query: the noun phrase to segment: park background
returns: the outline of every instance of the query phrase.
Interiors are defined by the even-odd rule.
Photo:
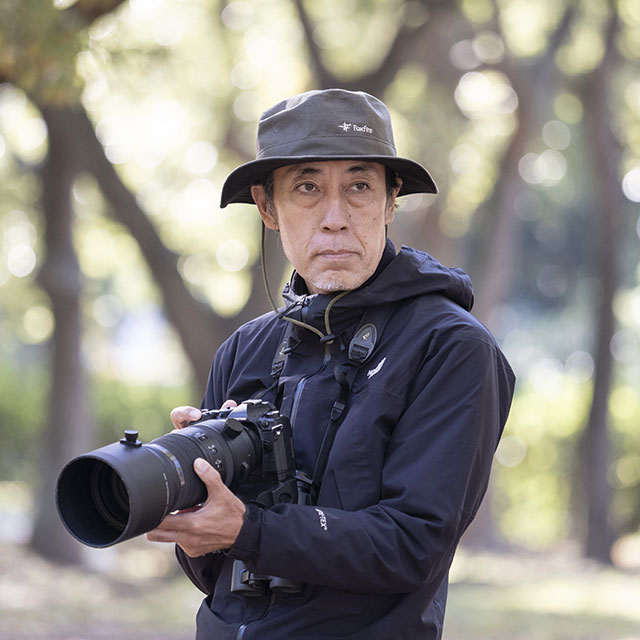
[[[259,263],[259,219],[251,206],[218,207],[221,185],[229,170],[254,156],[255,124],[262,110],[286,96],[311,89],[335,87],[370,91],[391,109],[399,154],[423,162],[440,186],[440,195],[403,197],[390,235],[395,242],[427,250],[445,264],[462,266],[474,280],[477,316],[492,329],[519,377],[512,413],[496,457],[489,495],[454,564],[445,638],[640,640],[640,36],[640,4],[633,0],[252,0],[0,0],[0,638],[189,638],[200,595],[177,570],[169,549],[137,539],[107,550],[82,549],[61,527],[54,509],[53,490],[58,471],[72,456],[117,439],[124,428],[136,427],[146,442],[168,430],[171,407],[199,401],[213,352],[242,321],[268,310]],[[275,289],[287,272],[275,239],[267,237],[268,270]]]

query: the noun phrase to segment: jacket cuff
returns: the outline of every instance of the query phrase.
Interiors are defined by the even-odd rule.
[[[234,545],[226,551],[226,555],[239,560],[247,560],[252,556],[256,555],[259,550],[262,525],[263,512],[263,508],[253,503],[248,503],[244,505],[246,510],[243,524]]]

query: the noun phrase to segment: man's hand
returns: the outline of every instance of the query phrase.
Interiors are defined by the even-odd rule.
[[[181,429],[187,427],[192,422],[199,419],[202,415],[200,410],[194,407],[188,406],[182,406],[174,408],[171,412],[170,417],[175,429]],[[236,402],[232,400],[226,400],[220,408],[220,409],[224,409],[238,406]]]
[[[205,503],[199,508],[168,515],[157,528],[145,534],[148,540],[158,542],[175,542],[191,557],[197,557],[213,551],[230,548],[234,543],[244,522],[245,506],[224,484],[218,472],[201,457],[194,462],[194,470],[207,487],[208,497]]]
[[[206,486],[209,497],[202,506],[184,510],[167,516],[156,528],[146,534],[147,540],[159,542],[175,542],[191,557],[197,557],[216,550],[229,548],[233,545],[243,524],[245,511],[244,505],[224,484],[218,472],[201,457],[194,461],[194,470]],[[173,409],[170,414],[172,423],[176,429],[182,429],[201,417],[200,409],[189,406],[181,406]],[[232,400],[226,400],[220,409],[235,407],[237,403]]]

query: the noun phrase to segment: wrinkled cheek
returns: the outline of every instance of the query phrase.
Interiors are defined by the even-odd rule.
[[[295,239],[289,235],[281,233],[280,238],[282,250],[289,261],[300,274],[305,268],[303,261],[304,254],[301,250],[300,246],[296,246]]]

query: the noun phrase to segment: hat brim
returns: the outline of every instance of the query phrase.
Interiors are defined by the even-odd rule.
[[[330,156],[282,156],[254,160],[240,166],[230,173],[223,186],[220,205],[222,209],[232,203],[255,204],[251,194],[251,186],[257,183],[264,174],[277,168],[289,165],[308,162],[355,160],[371,162],[377,162],[396,171],[402,179],[403,183],[398,196],[408,195],[415,193],[437,193],[438,189],[432,178],[425,168],[417,162],[405,158],[394,156],[332,155]]]

